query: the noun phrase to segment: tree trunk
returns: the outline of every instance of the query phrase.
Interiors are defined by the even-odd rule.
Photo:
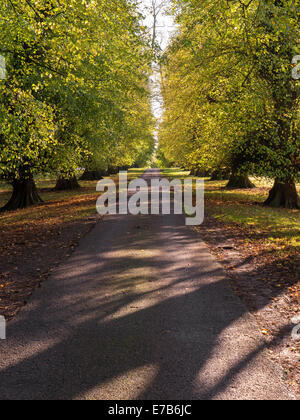
[[[77,180],[76,176],[73,176],[69,178],[59,177],[59,180],[58,178],[56,186],[54,189],[55,191],[72,190],[79,189],[80,187],[80,186]]]
[[[1,212],[8,211],[12,211],[14,210],[26,208],[30,206],[38,203],[42,203],[43,201],[39,195],[32,175],[31,175],[26,179],[16,179],[12,182],[13,188],[13,192],[11,197],[8,203],[4,207],[0,209]]]
[[[131,167],[127,165],[123,166],[119,168],[118,167],[118,171],[128,171]]]
[[[250,180],[248,175],[246,174],[238,175],[233,173],[230,177],[228,184],[227,183],[226,189],[250,189],[255,188],[255,186]]]
[[[280,182],[277,178],[274,185],[269,194],[268,198],[264,204],[271,207],[280,207],[292,209],[300,209],[300,198],[297,192],[296,186],[295,182],[291,180],[284,182]]]
[[[105,176],[105,171],[97,170],[89,171],[91,170],[85,170],[85,171],[81,177],[80,180],[87,181],[95,181],[103,179],[104,174]]]
[[[225,181],[229,179],[230,177],[230,171],[227,169],[218,169],[220,170],[215,170],[211,175],[211,181]]]
[[[119,172],[119,168],[118,167],[110,166],[109,166],[107,170],[107,174],[109,175],[113,175],[118,173]]]

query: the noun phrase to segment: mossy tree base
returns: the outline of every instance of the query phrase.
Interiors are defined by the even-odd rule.
[[[0,209],[1,212],[18,210],[19,209],[23,209],[35,204],[42,203],[43,201],[40,196],[37,190],[33,177],[32,176],[28,179],[17,179],[12,182],[13,192],[11,197],[9,201],[4,207]]]
[[[255,188],[255,185],[250,180],[248,175],[238,175],[232,174],[226,187],[226,189],[251,189]]]
[[[293,209],[300,209],[300,198],[297,192],[296,185],[294,181],[282,182],[276,180],[274,185],[269,194],[268,198],[264,204],[267,206],[280,208],[280,207],[284,208]]]
[[[77,180],[76,176],[72,176],[74,177],[66,178],[60,177],[57,181],[57,182],[56,186],[54,190],[57,191],[71,190],[75,190],[80,188],[80,186]]]
[[[215,170],[211,175],[211,181],[224,181],[229,180],[230,176],[230,171],[225,169],[218,169],[220,170]]]
[[[103,176],[106,176],[105,171],[97,170],[92,171],[86,170],[81,177],[80,180],[87,181],[95,181],[103,179]]]

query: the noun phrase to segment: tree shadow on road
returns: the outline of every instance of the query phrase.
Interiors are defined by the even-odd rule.
[[[119,240],[112,234],[106,237],[107,227],[104,222],[100,231],[94,231],[89,237],[90,242],[62,267],[58,269],[51,281],[40,291],[18,319],[11,324],[8,334],[11,338],[1,346],[3,358],[0,362],[0,399],[35,399],[66,400],[79,398],[120,399],[196,400],[217,398],[219,394],[232,386],[239,375],[252,364],[251,373],[259,354],[265,350],[265,345],[262,341],[249,337],[253,332],[246,310],[232,291],[222,270],[216,263],[207,264],[209,251],[198,252],[197,234],[184,227],[180,228],[176,223],[165,226],[160,220],[153,229],[151,218],[143,217],[136,226],[136,218],[132,218],[127,224],[117,227]],[[250,331],[241,331],[242,325],[250,327]],[[234,340],[227,338],[232,332]],[[128,236],[126,230],[135,232]],[[188,259],[190,251],[193,264]],[[253,386],[250,379],[249,392]],[[97,237],[102,232],[103,238]]]

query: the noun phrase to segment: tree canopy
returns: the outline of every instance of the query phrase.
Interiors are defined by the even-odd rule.
[[[299,178],[299,166],[296,159],[300,154],[299,115],[299,81],[292,77],[293,58],[297,53],[299,45],[299,5],[292,0],[238,1],[213,0],[205,1],[184,0],[174,2],[174,13],[177,18],[178,32],[162,60],[165,112],[160,131],[160,152],[170,161],[186,167],[207,170],[226,168],[237,174],[249,173],[276,179],[279,184],[293,185]],[[293,197],[279,203],[288,206],[299,206],[299,199],[295,197],[296,188]]]
[[[34,173],[49,171],[71,176],[78,167],[104,168],[131,165],[138,160],[146,161],[154,146],[150,94],[148,88],[148,80],[152,59],[151,40],[141,22],[136,2],[129,0],[95,0],[91,1],[73,0],[9,0],[0,3],[0,53],[6,60],[7,76],[0,83],[0,176],[13,182],[31,178]]]

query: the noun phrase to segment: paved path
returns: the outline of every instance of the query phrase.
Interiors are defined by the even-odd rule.
[[[182,216],[109,216],[87,235],[71,258],[65,262],[35,294],[31,301],[9,325],[7,342],[0,341],[0,399],[288,399],[293,398],[282,378],[282,371],[268,359],[263,341],[256,324],[230,287],[221,268],[211,255],[197,233],[186,227]],[[150,177],[159,175],[150,171]]]

